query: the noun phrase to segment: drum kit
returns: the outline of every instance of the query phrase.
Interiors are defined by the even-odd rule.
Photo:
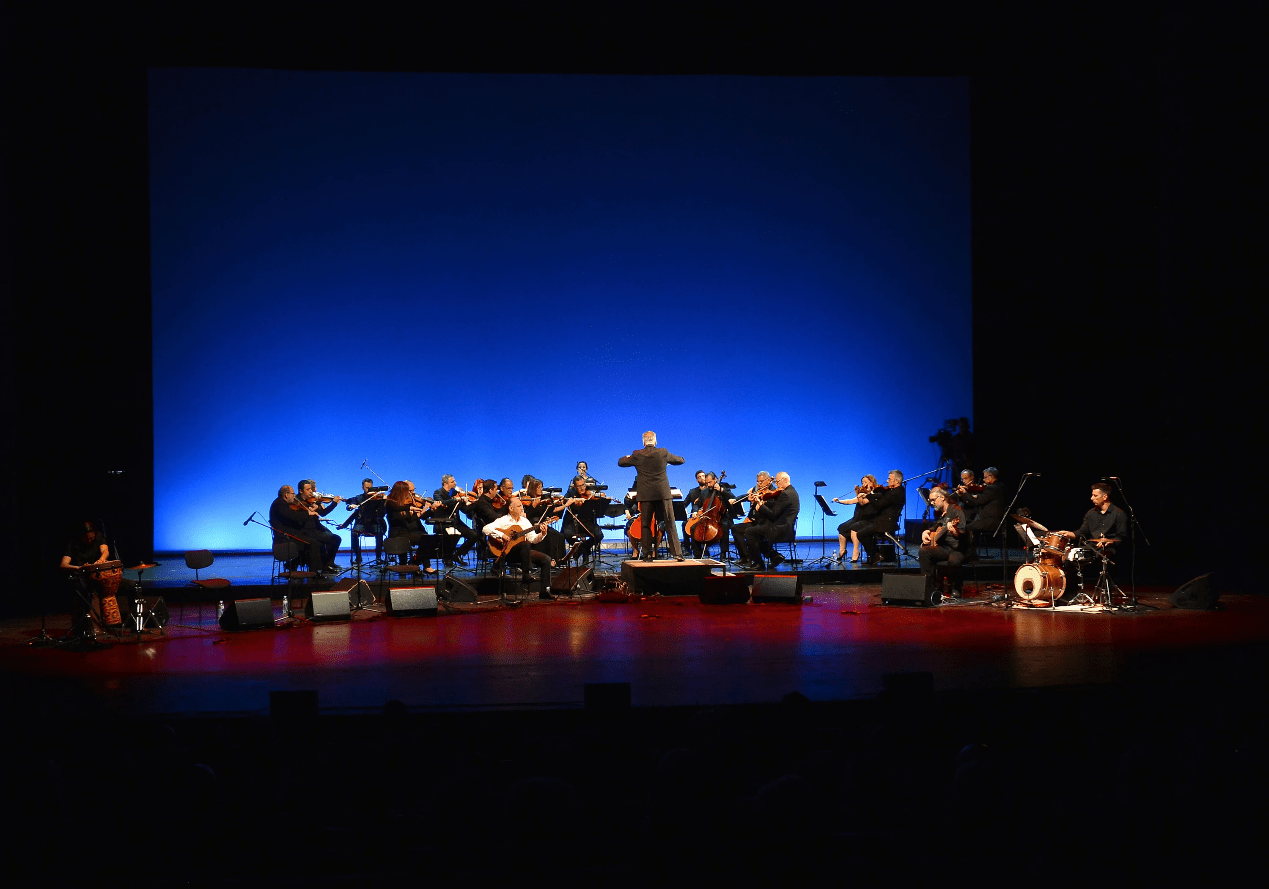
[[[1112,606],[1112,591],[1118,590],[1110,579],[1108,568],[1111,563],[1103,550],[1090,546],[1077,545],[1073,540],[1058,532],[1053,532],[1027,515],[1011,514],[1011,518],[1032,530],[1030,536],[1037,543],[1033,550],[1035,560],[1019,568],[1014,578],[1014,591],[1021,604],[1037,607],[1052,607],[1066,595],[1067,581],[1065,567],[1071,568],[1076,576],[1078,593],[1069,604]],[[1083,569],[1092,569],[1099,560],[1101,564],[1101,572],[1094,590],[1096,596],[1084,590]]]

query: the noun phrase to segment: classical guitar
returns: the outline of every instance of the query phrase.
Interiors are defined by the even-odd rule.
[[[545,522],[538,525],[533,525],[526,529],[516,528],[508,533],[505,529],[503,533],[509,535],[504,539],[500,540],[491,535],[487,538],[488,547],[496,559],[500,559],[526,539],[527,535],[544,529]]]

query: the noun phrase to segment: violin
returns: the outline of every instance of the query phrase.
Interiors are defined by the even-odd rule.
[[[314,514],[314,508],[323,504],[342,501],[342,497],[324,494],[315,492],[310,499],[306,500],[297,495],[296,499],[290,504],[290,508],[295,511],[308,511]]]

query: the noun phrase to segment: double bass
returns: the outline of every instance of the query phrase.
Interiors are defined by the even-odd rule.
[[[711,543],[716,541],[721,534],[722,527],[721,520],[724,503],[720,487],[722,481],[727,476],[724,470],[712,486],[714,492],[710,505],[706,508],[697,512],[687,520],[684,530],[687,537],[699,543]]]

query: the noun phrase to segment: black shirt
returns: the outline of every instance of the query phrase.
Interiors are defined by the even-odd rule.
[[[1112,504],[1108,504],[1108,509],[1104,514],[1096,507],[1089,510],[1076,534],[1079,539],[1084,540],[1100,538],[1122,541],[1127,539],[1129,530],[1127,516],[1125,512]]]

